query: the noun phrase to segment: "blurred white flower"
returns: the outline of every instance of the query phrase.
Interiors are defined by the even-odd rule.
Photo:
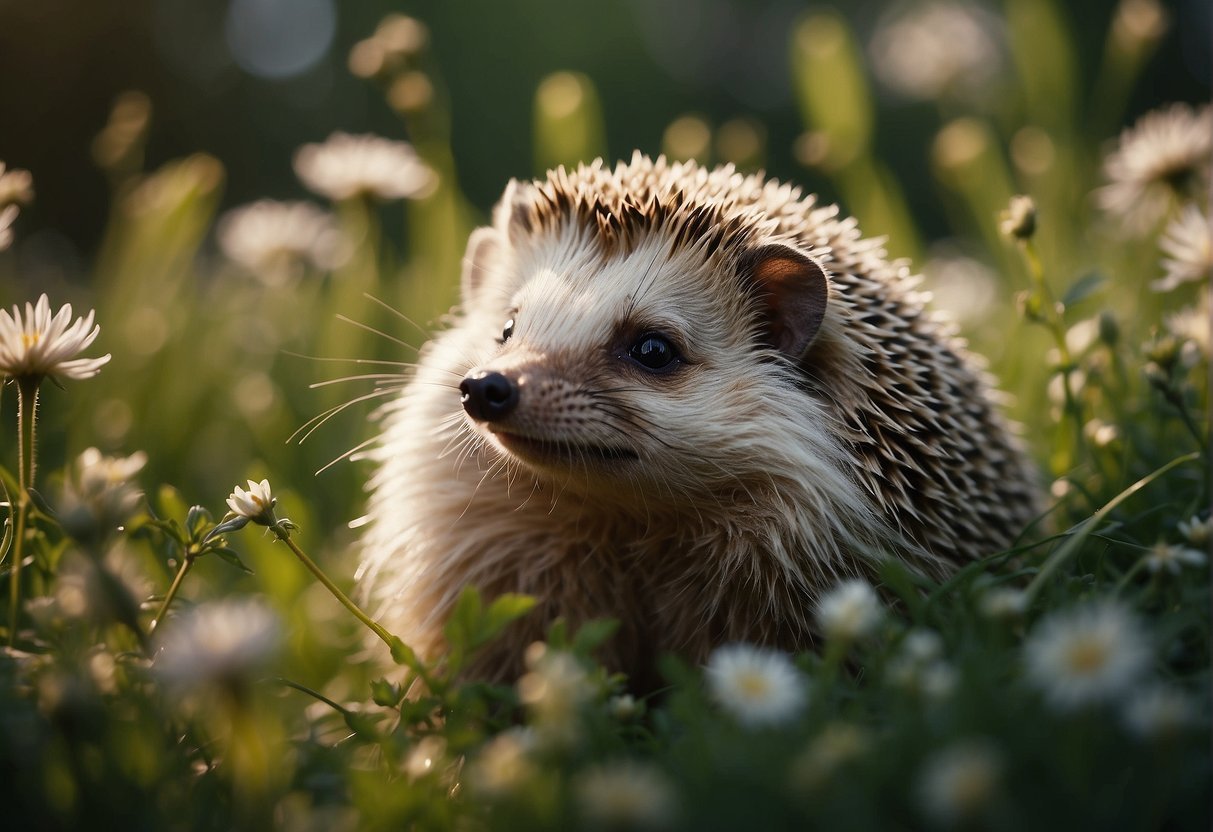
[[[1159,243],[1161,249],[1168,256],[1161,261],[1166,273],[1164,277],[1151,283],[1151,288],[1160,292],[1172,291],[1181,285],[1192,282],[1207,283],[1213,273],[1213,233],[1209,219],[1198,205],[1190,204],[1185,206],[1182,212],[1168,223]]]
[[[339,132],[333,134],[322,144],[307,144],[297,150],[294,159],[295,170],[301,181],[312,191],[334,200],[343,200],[362,195],[369,195],[388,200],[424,197],[437,183],[436,174],[422,162],[410,144],[373,135],[352,135]]]
[[[1109,183],[1094,194],[1101,208],[1121,218],[1128,230],[1141,235],[1149,231],[1166,215],[1176,201],[1204,198],[1209,188],[1210,155],[1213,151],[1213,113],[1207,105],[1195,110],[1187,104],[1175,103],[1165,108],[1149,112],[1121,134],[1117,149],[1104,160],[1104,171]]]
[[[447,751],[447,743],[444,738],[437,736],[427,736],[418,740],[408,753],[405,763],[405,769],[411,779],[417,779],[443,769],[448,764]]]
[[[4,251],[12,244],[13,238],[12,225],[20,212],[16,205],[11,205],[0,209],[0,251]]]
[[[536,746],[534,734],[529,728],[515,727],[501,733],[485,744],[469,765],[468,782],[474,791],[489,797],[502,797],[514,792],[534,776],[536,772],[536,766],[529,756]]]
[[[1206,554],[1194,548],[1158,542],[1151,547],[1145,558],[1145,563],[1148,570],[1153,573],[1165,571],[1177,576],[1181,571],[1183,566],[1199,567],[1204,565],[1207,560]]]
[[[870,747],[869,737],[861,728],[849,723],[835,722],[827,725],[820,735],[813,739],[809,746],[792,761],[789,770],[791,785],[798,790],[814,790],[822,786],[843,766],[863,756]]]
[[[259,483],[251,480],[247,480],[249,488],[247,492],[238,485],[227,499],[227,504],[233,513],[244,518],[267,525],[271,524],[273,516],[272,511],[276,504],[276,499],[272,496],[270,484],[266,478]]]
[[[607,704],[607,709],[612,717],[622,722],[630,721],[644,713],[644,705],[628,693],[611,697]]]
[[[1002,297],[1002,292],[997,273],[984,263],[946,248],[936,253],[934,249],[924,268],[925,284],[932,292],[937,307],[947,311],[954,319],[973,325],[983,321],[996,308]]]
[[[94,538],[114,529],[125,521],[135,509],[142,497],[142,491],[132,480],[147,463],[146,453],[138,452],[128,457],[112,457],[103,455],[97,448],[87,448],[76,460],[72,470],[72,476],[65,482],[56,502],[55,508],[65,529],[79,540]]]
[[[1124,723],[1131,733],[1143,739],[1158,739],[1172,736],[1196,722],[1197,712],[1192,700],[1181,691],[1168,685],[1157,683],[1134,692],[1126,702],[1123,713]]]
[[[929,630],[914,630],[903,639],[899,653],[890,661],[886,671],[889,681],[894,685],[908,692],[934,699],[939,699],[949,696],[955,688],[957,677],[956,671],[943,657],[943,643],[939,634]]]
[[[799,715],[807,699],[806,680],[784,653],[745,644],[733,644],[718,648],[711,655],[705,669],[708,688],[711,696],[740,722],[750,726],[765,726],[790,721]]]
[[[1002,757],[993,746],[984,741],[970,740],[944,749],[927,759],[919,786],[919,795],[924,810],[934,821],[947,826],[960,825],[980,817],[997,795],[1002,771]]]
[[[1202,520],[1199,516],[1194,516],[1186,521],[1181,520],[1177,525],[1178,530],[1188,542],[1196,546],[1207,546],[1213,538],[1213,515]]]
[[[985,591],[979,601],[979,609],[984,616],[991,618],[1013,618],[1021,615],[1026,611],[1028,599],[1026,593],[1018,589],[1006,587],[999,587]]]
[[[1104,601],[1054,613],[1038,624],[1029,636],[1024,647],[1028,680],[1043,692],[1048,702],[1058,710],[1071,710],[1090,703],[1108,701],[1123,696],[1149,667],[1151,656],[1149,642],[1138,621],[1126,607],[1114,601]]]
[[[278,652],[282,638],[280,618],[266,605],[254,598],[236,601],[220,601],[199,605],[156,630],[158,634],[163,631],[153,669],[167,683],[184,688],[207,683],[227,684],[238,682],[262,671]]]
[[[882,621],[884,610],[875,592],[869,583],[861,579],[851,579],[838,584],[819,598],[817,610],[817,620],[821,629],[828,638],[850,641],[871,635]]]
[[[36,304],[26,303],[24,315],[14,304],[11,316],[7,310],[0,309],[0,373],[12,377],[39,380],[46,375],[76,380],[94,377],[111,358],[108,354],[98,358],[73,358],[94,341],[100,330],[99,325],[94,325],[94,311],[90,310],[86,317],[72,320],[72,306],[66,303],[53,317],[47,296],[42,294]]]
[[[677,808],[674,788],[666,776],[653,766],[632,761],[601,764],[581,772],[573,781],[573,788],[580,814],[590,828],[627,829],[644,829],[663,828],[671,824],[676,816]]]
[[[323,270],[335,268],[347,260],[352,252],[331,214],[309,203],[262,200],[226,212],[217,225],[217,240],[225,255],[271,285],[280,285],[295,274],[305,262]]]
[[[998,18],[970,4],[958,2],[906,3],[898,5],[880,21],[869,45],[869,51],[876,76],[890,90],[907,98],[925,100],[948,96],[969,100],[975,100],[1000,73],[1003,67],[1002,28]]]
[[[1037,224],[1037,209],[1034,199],[1028,195],[1019,194],[1011,197],[1007,208],[1000,213],[999,231],[1004,235],[1019,240],[1026,240],[1031,238],[1035,232]]]
[[[27,205],[33,201],[33,179],[29,171],[18,169],[7,169],[5,163],[0,160],[0,208],[13,205]]]
[[[1168,316],[1165,321],[1167,331],[1183,342],[1181,346],[1181,360],[1185,366],[1192,366],[1201,359],[1209,360],[1211,348],[1211,321],[1213,314],[1210,304],[1210,294],[1207,289],[1202,291],[1196,303]]]
[[[533,712],[540,722],[553,723],[568,723],[575,718],[577,709],[594,694],[589,675],[573,654],[558,650],[548,650],[542,643],[535,643],[526,653],[526,660],[531,671],[518,680],[518,699]]]

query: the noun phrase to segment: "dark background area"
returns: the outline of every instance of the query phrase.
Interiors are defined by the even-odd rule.
[[[154,106],[147,167],[197,150],[213,154],[227,167],[225,206],[267,196],[286,198],[304,195],[290,168],[293,149],[339,129],[399,136],[402,128],[377,89],[345,68],[349,47],[370,33],[385,13],[399,11],[417,16],[432,30],[428,65],[451,104],[453,149],[462,187],[474,205],[487,210],[508,177],[532,175],[532,103],[536,85],[546,74],[563,69],[584,72],[599,86],[611,156],[626,156],[634,148],[657,153],[666,124],[689,111],[717,124],[736,115],[750,115],[766,126],[768,171],[830,195],[826,181],[793,161],[792,142],[802,127],[788,82],[788,34],[796,18],[815,5],[789,0],[637,0],[610,3],[568,0],[335,3],[330,0],[0,0],[0,160],[33,171],[38,197],[22,218],[23,234],[82,260],[88,260],[103,230],[109,196],[105,179],[90,160],[89,146],[118,92],[143,89]],[[1209,0],[1181,0],[1169,5],[1173,23],[1137,87],[1128,120],[1163,100],[1200,100],[1209,94]],[[879,152],[897,173],[928,237],[936,228],[924,156],[939,117],[931,105],[884,99],[878,118],[897,129],[881,129]],[[1110,0],[1077,0],[1064,5],[1087,67],[1095,65],[1115,3]],[[865,41],[886,3],[856,2],[838,5]]]

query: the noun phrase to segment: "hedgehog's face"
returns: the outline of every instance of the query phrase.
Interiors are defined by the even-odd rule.
[[[750,433],[767,410],[773,386],[788,389],[788,367],[776,358],[780,349],[804,351],[824,312],[826,277],[812,260],[783,245],[760,249],[757,258],[705,256],[699,248],[673,245],[669,237],[654,233],[630,250],[603,256],[580,228],[568,227],[505,245],[488,230],[468,248],[472,274],[465,273],[465,325],[475,330],[475,363],[459,385],[467,422],[503,461],[523,466],[542,478],[603,493],[620,493],[621,485],[658,486],[671,500],[735,476],[738,464],[755,453]],[[796,314],[773,308],[781,302],[796,306]]]

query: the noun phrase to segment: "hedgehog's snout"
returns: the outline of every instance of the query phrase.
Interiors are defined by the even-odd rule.
[[[519,386],[513,379],[499,372],[493,371],[472,371],[459,384],[462,405],[469,416],[478,421],[491,422],[503,419],[515,409],[519,400]]]

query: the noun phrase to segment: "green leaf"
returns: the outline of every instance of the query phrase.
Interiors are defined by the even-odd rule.
[[[385,679],[380,679],[371,681],[372,698],[375,703],[387,707],[395,707],[403,698],[404,693],[401,686],[390,682]]]
[[[1098,272],[1090,272],[1078,278],[1066,291],[1061,300],[1064,307],[1069,307],[1085,299],[1096,292],[1105,281],[1104,276]]]
[[[390,643],[390,653],[392,658],[397,664],[405,666],[419,675],[423,674],[425,669],[414,650],[398,637],[392,635]]]
[[[599,619],[590,621],[580,627],[573,639],[571,647],[574,653],[583,656],[587,656],[611,638],[619,630],[620,622],[616,619]]]
[[[461,593],[444,628],[444,631],[451,653],[456,654],[464,652],[471,647],[480,628],[483,611],[483,605],[479,591],[474,586],[466,586]]]
[[[223,547],[208,548],[207,552],[212,552],[228,563],[240,569],[248,574],[253,574],[253,570],[246,566],[240,558],[237,552],[229,548]]]
[[[494,599],[483,616],[475,636],[475,641],[477,645],[490,641],[500,634],[509,623],[526,615],[534,609],[536,602],[535,597],[514,593],[506,593]]]

